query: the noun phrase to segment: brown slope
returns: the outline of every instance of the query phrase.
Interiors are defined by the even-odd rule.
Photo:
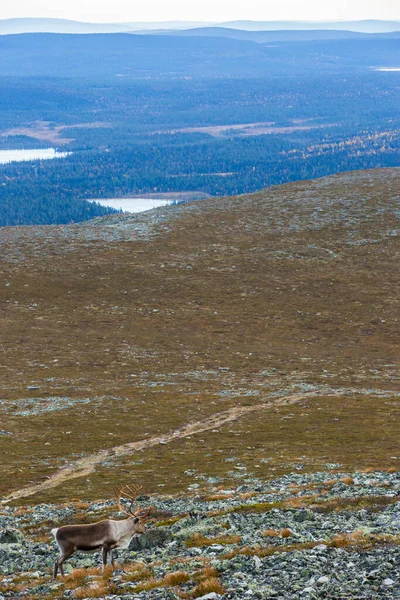
[[[3,388],[0,406],[1,431],[0,450],[5,457],[0,494],[52,474],[56,468],[77,458],[109,448],[160,435],[237,406],[250,406],[274,395],[317,390],[327,398],[321,406],[275,413],[265,421],[245,420],[242,428],[221,428],[220,433],[197,438],[146,453],[135,466],[121,460],[115,477],[130,477],[133,469],[150,485],[182,486],[189,479],[182,471],[200,467],[205,473],[222,475],[231,468],[225,458],[241,457],[250,468],[264,475],[272,468],[284,469],[298,460],[320,463],[326,460],[348,461],[356,466],[393,464],[396,460],[396,404],[391,392],[396,391],[398,347],[398,214],[400,190],[399,170],[391,169],[343,174],[310,182],[294,183],[235,198],[214,199],[154,211],[135,217],[110,217],[84,224],[59,227],[9,228],[0,230],[2,254],[2,314]],[[86,482],[94,494],[111,472],[105,464]],[[332,391],[344,390],[346,400],[329,399]],[[82,482],[77,481],[71,489],[82,496]],[[204,465],[205,446],[212,465]],[[366,450],[366,440],[371,439],[372,447]],[[339,412],[342,423],[333,420]]]

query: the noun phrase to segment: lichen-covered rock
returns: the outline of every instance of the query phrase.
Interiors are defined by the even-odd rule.
[[[18,544],[24,542],[24,536],[19,530],[11,528],[7,528],[0,530],[0,544]]]
[[[256,480],[225,495],[219,490],[188,497],[183,496],[142,498],[139,504],[142,509],[151,503],[162,514],[172,514],[171,524],[153,528],[133,540],[129,549],[116,551],[118,567],[110,579],[110,591],[98,597],[110,600],[177,600],[184,595],[191,597],[200,580],[199,574],[207,565],[222,588],[201,590],[200,597],[228,600],[258,599],[297,600],[304,598],[361,598],[365,600],[400,600],[400,547],[398,543],[400,504],[400,473],[334,473],[339,485],[330,483],[332,473],[292,473],[267,483]],[[42,504],[25,511],[4,506],[0,515],[0,558],[1,592],[7,600],[23,599],[20,589],[25,584],[33,597],[74,598],[74,590],[65,589],[62,581],[52,582],[51,572],[58,550],[50,535],[50,523],[65,524],[74,516],[74,504],[66,506]],[[96,567],[86,578],[83,568],[82,592],[96,582],[97,574],[101,575],[101,551],[91,554],[76,552],[65,564],[66,574],[77,568]],[[105,513],[113,517],[115,508],[111,501],[91,503],[88,513],[92,522]],[[168,584],[175,572],[191,575],[176,586]],[[37,527],[42,541],[43,531],[49,531],[48,541],[35,542],[34,535]],[[23,537],[20,529],[31,532]],[[149,588],[142,588],[148,578]],[[134,569],[139,569],[138,579]]]
[[[133,551],[137,551],[145,549],[148,549],[164,545],[172,539],[172,534],[167,530],[163,528],[156,528],[158,529],[153,529],[139,536],[135,536],[132,540],[129,546],[129,550]]]

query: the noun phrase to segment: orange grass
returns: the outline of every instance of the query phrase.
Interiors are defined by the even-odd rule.
[[[137,586],[132,590],[136,593],[140,593],[142,591],[149,591],[152,589],[154,589],[162,586],[161,580],[155,579],[156,578],[151,578],[146,581],[144,581]]]
[[[321,540],[313,542],[309,542],[290,544],[279,546],[263,547],[258,545],[253,547],[247,546],[241,548],[237,548],[219,557],[221,559],[231,559],[238,555],[246,555],[262,557],[269,556],[275,554],[311,549],[321,544],[334,548],[346,548],[350,550],[366,550],[375,547],[385,545],[400,545],[400,535],[382,535],[366,534],[364,531],[357,531],[349,533],[338,534],[329,540]]]
[[[168,573],[163,579],[163,586],[171,586],[173,587],[183,583],[190,581],[191,577],[192,576],[188,573],[183,571],[175,571],[177,572]]]
[[[214,577],[214,578],[218,576],[218,572],[215,568],[210,566],[207,566],[202,569],[194,573],[193,576],[194,579],[198,579],[200,581],[206,580]]]
[[[266,530],[263,534],[264,537],[278,537],[287,538],[291,536],[292,534],[291,530],[288,528],[284,528],[279,530],[272,529]]]
[[[74,593],[74,597],[78,600],[83,600],[86,598],[100,598],[111,594],[115,594],[119,591],[115,584],[108,582],[94,582],[92,584],[75,589]]]
[[[210,577],[201,582],[191,591],[190,596],[193,598],[197,598],[213,592],[222,595],[226,593],[226,591],[223,587],[220,581],[217,577]]]
[[[149,568],[145,567],[128,573],[124,578],[125,581],[134,582],[139,582],[150,578],[152,574],[151,570]],[[127,570],[126,567],[125,570]]]
[[[230,499],[234,498],[234,494],[230,493],[232,494],[213,494],[203,497],[203,500],[208,501],[218,501],[223,500]]]
[[[340,482],[344,483],[346,485],[353,485],[354,483],[354,479],[352,477],[348,476],[341,479],[340,478]]]
[[[212,538],[210,538],[198,533],[197,532],[186,541],[186,547],[202,547],[209,546],[215,544],[226,545],[239,543],[241,540],[241,536],[231,535],[223,535]]]

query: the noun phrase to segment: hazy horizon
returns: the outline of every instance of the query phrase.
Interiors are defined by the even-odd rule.
[[[130,20],[100,20],[81,19],[68,17],[36,16],[27,16],[5,17],[0,17],[0,21],[7,20],[52,20],[69,21],[78,23],[101,24],[111,25],[114,24],[135,24],[139,23],[145,25],[164,23],[169,24],[187,24],[203,26],[217,25],[221,23],[234,23],[238,22],[261,23],[302,23],[307,24],[359,22],[368,21],[390,21],[395,22],[400,21],[400,16],[397,18],[379,18],[337,19],[282,19],[244,19],[205,20],[184,20],[174,19],[152,20],[138,20],[134,21]]]
[[[55,0],[50,5],[40,0],[15,0],[12,4],[0,6],[0,19],[25,18],[55,18],[94,23],[123,23],[140,22],[144,23],[165,22],[195,22],[209,24],[230,21],[244,20],[253,21],[333,21],[374,20],[400,20],[400,9],[398,0],[338,0],[335,6],[329,6],[316,0],[306,0],[301,4],[296,0],[281,0],[278,6],[267,6],[260,0],[249,0],[244,7],[234,7],[226,0],[205,0],[200,4],[184,3],[180,0],[171,0],[167,6],[159,0],[151,0],[140,6],[134,6],[127,0],[116,0],[111,4],[105,0],[88,0],[84,3],[73,0],[67,3]]]

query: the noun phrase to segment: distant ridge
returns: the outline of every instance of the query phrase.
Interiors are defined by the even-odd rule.
[[[260,30],[254,31],[221,27],[204,27],[180,30],[165,30],[143,31],[133,32],[136,34],[149,34],[181,36],[190,37],[222,37],[240,40],[246,40],[259,43],[278,42],[289,42],[327,40],[359,39],[385,35],[386,36],[396,35],[397,32],[382,34],[365,33],[346,30]]]
[[[32,33],[0,36],[0,71],[2,76],[73,77],[110,77],[138,78],[222,76],[256,76],[268,74],[272,76],[297,73],[308,73],[311,65],[318,65],[319,70],[334,72],[356,68],[365,70],[381,66],[398,68],[400,61],[399,33],[377,34],[354,39],[319,40],[317,49],[315,40],[287,43],[274,42],[262,44],[249,39],[234,39],[228,36],[201,37],[194,35],[156,35],[152,31],[145,35],[133,35],[129,33],[101,33],[84,35],[44,33]]]
[[[269,30],[345,30],[363,33],[386,33],[400,30],[400,21],[378,20],[342,21],[261,21],[256,21],[245,20],[241,21],[231,21],[220,23],[219,26],[228,28],[252,31]]]
[[[148,23],[144,22],[130,23],[93,23],[62,19],[52,18],[13,18],[0,20],[0,35],[28,33],[68,33],[72,34],[109,33],[115,33],[132,32],[137,30],[141,30],[145,31],[162,28],[169,29],[185,29],[191,27],[203,27],[208,25],[208,23],[200,22],[177,21]]]
[[[74,34],[138,32],[146,32],[164,30],[202,30],[207,27],[212,31],[218,28],[256,32],[271,31],[342,31],[365,33],[388,33],[400,30],[400,21],[376,20],[350,21],[332,21],[328,22],[318,21],[251,21],[247,20],[218,23],[182,21],[145,22],[103,23],[93,23],[53,18],[14,18],[0,20],[0,35],[27,33],[69,33]]]
[[[130,31],[131,27],[127,24],[102,24],[79,22],[70,20],[51,18],[13,18],[11,19],[0,20],[0,34],[42,33],[115,33],[125,31]]]

